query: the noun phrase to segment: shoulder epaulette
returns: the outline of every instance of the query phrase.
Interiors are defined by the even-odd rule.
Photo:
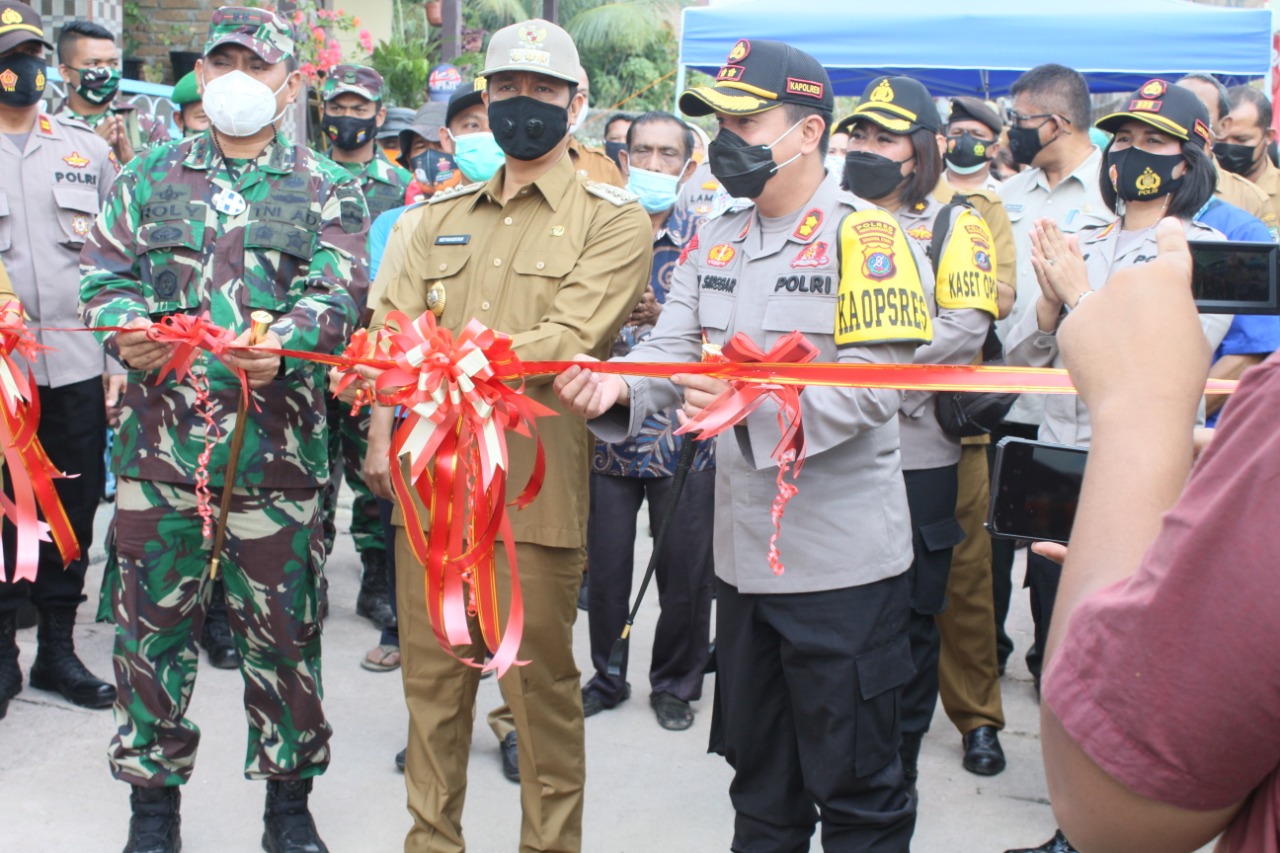
[[[479,191],[485,186],[485,182],[475,182],[464,184],[437,192],[426,202],[433,205],[447,200]]]
[[[584,182],[584,187],[588,192],[609,202],[616,206],[620,206],[634,202],[638,202],[638,196],[624,189],[605,183],[588,180]]]

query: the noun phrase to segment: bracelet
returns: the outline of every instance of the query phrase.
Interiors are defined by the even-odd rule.
[[[1081,292],[1078,296],[1075,302],[1068,310],[1073,310],[1077,309],[1086,297],[1093,295],[1094,291],[1090,289]]]

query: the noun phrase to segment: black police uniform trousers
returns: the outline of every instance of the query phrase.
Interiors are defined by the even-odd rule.
[[[955,516],[958,487],[958,464],[930,469],[903,471],[912,526],[914,559],[907,575],[910,584],[911,612],[909,632],[915,675],[904,688],[901,714],[903,733],[922,734],[928,731],[936,706],[939,691],[938,672],[941,642],[935,616],[943,611],[953,549],[966,535]]]
[[[1002,668],[1013,651],[1014,645],[1005,628],[1012,595],[1012,574],[1016,541],[1009,539],[992,537],[992,578],[998,661]],[[996,448],[1000,439],[1011,436],[1032,440],[1038,440],[1038,426],[1005,421],[993,432],[991,443],[987,446],[988,454],[989,472],[994,490],[994,463]]]
[[[916,819],[916,801],[908,792],[899,755],[899,707],[901,688],[913,673],[907,630],[910,608],[906,574],[860,586],[797,594],[746,594],[717,578],[716,620],[718,672],[710,751],[722,753],[736,772],[729,791],[736,813],[732,850],[738,853],[801,853],[808,850],[816,822],[821,821],[823,849],[828,853],[902,853],[909,850]]]
[[[104,489],[106,436],[105,397],[101,377],[54,388],[37,386],[41,410],[37,434],[53,465],[60,471],[80,476],[55,479],[54,484],[80,546],[81,555],[64,570],[58,548],[51,542],[40,542],[36,581],[0,582],[0,611],[16,610],[26,598],[39,609],[75,608],[85,600],[83,589],[93,537],[93,521]],[[3,548],[6,576],[11,579],[16,557],[16,530],[6,519],[3,532]],[[6,475],[5,492],[12,496],[11,479]]]
[[[652,693],[667,692],[688,702],[701,699],[704,671],[709,655],[711,605],[713,590],[713,545],[715,469],[689,472],[654,572],[661,610],[655,629],[649,676]],[[650,528],[655,537],[667,511],[674,477],[625,477],[591,473],[587,544],[589,634],[594,675],[584,689],[611,707],[626,699],[626,659],[618,676],[607,675],[608,659],[628,616],[632,587],[637,516],[643,499],[648,498]]]

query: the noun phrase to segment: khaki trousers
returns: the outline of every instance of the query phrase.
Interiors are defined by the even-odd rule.
[[[500,682],[517,732],[523,816],[519,849],[522,853],[576,853],[580,851],[585,765],[584,731],[579,672],[573,657],[572,632],[585,557],[584,549],[565,549],[518,543],[516,549],[524,603],[524,633],[518,656],[529,664],[511,668]],[[401,527],[396,538],[397,586],[403,679],[410,720],[405,773],[409,809],[415,821],[403,847],[407,853],[464,853],[462,821],[479,670],[461,663],[439,648],[427,616],[424,574]],[[500,603],[504,617],[510,600],[510,570],[502,543],[496,548]],[[456,649],[463,658],[478,658],[484,654],[479,631],[473,620],[472,646]]]
[[[936,618],[941,637],[939,668],[940,697],[947,715],[962,735],[987,724],[1002,730],[1004,723],[997,659],[991,569],[991,540],[984,527],[990,492],[985,445],[964,445],[958,471],[959,483],[956,516],[967,536],[954,550],[946,593],[948,605]]]

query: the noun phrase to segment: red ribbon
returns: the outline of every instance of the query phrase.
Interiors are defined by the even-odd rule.
[[[533,429],[534,419],[556,413],[524,396],[520,383],[524,372],[508,337],[472,321],[455,340],[448,330],[438,328],[430,311],[413,321],[400,312],[390,312],[386,322],[400,331],[383,330],[379,341],[392,365],[383,371],[374,388],[379,403],[400,406],[407,414],[393,435],[391,475],[393,488],[406,518],[406,532],[415,555],[425,568],[428,612],[438,643],[448,651],[471,642],[469,617],[475,616],[492,661],[463,661],[502,674],[515,664],[523,629],[523,608],[514,543],[506,510],[508,457],[505,432],[511,430],[536,439],[536,458],[530,480],[514,503],[518,509],[528,505],[540,490],[545,470],[544,450]],[[511,598],[504,631],[498,607],[494,546],[501,532],[511,571]],[[354,362],[370,357],[377,349],[361,338],[343,354]],[[419,516],[415,495],[427,509],[428,522]],[[396,461],[408,454],[409,477]]]
[[[53,483],[55,479],[67,476],[54,466],[38,439],[39,401],[29,369],[21,369],[12,356],[16,352],[30,364],[44,348],[24,324],[20,303],[10,300],[0,306],[0,439],[14,495],[13,500],[0,494],[0,510],[17,528],[16,560],[8,579],[14,581],[36,579],[39,561],[39,541],[52,541],[57,545],[65,566],[81,555],[80,546]],[[5,580],[4,572],[0,569],[0,580]]]
[[[768,561],[774,573],[780,575],[784,570],[777,544],[786,505],[799,488],[785,479],[790,469],[793,482],[803,466],[805,448],[800,398],[804,386],[737,379],[729,379],[729,389],[677,430],[677,435],[698,430],[700,440],[709,439],[742,422],[766,400],[774,400],[778,406],[777,417],[781,437],[771,454],[779,468],[777,476],[778,494],[771,505],[771,516],[775,530],[770,539]],[[766,354],[747,336],[739,331],[722,347],[719,361],[703,362],[719,366],[749,364],[794,365],[808,363],[818,356],[820,350],[797,331],[781,337]]]

